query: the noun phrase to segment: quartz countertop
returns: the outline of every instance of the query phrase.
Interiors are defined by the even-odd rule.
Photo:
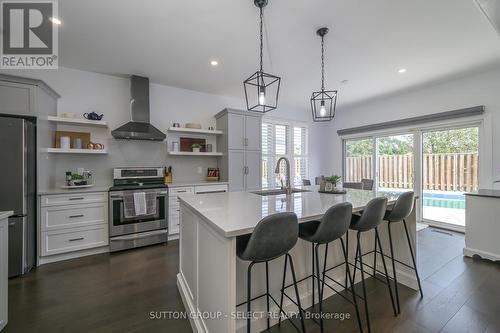
[[[7,218],[13,215],[13,211],[0,211],[0,220],[6,219]]]
[[[47,195],[68,194],[87,193],[102,192],[106,192],[109,190],[109,186],[95,186],[86,188],[67,189],[59,188],[55,188],[44,190],[40,190],[38,191],[38,195]]]
[[[351,202],[354,212],[362,210],[371,199],[382,196],[387,197],[391,205],[402,192],[381,192],[347,189],[347,194],[332,194],[318,193],[318,186],[311,186],[309,192],[295,193],[289,196],[284,195],[276,195],[262,196],[249,192],[234,192],[203,194],[183,194],[179,196],[180,201],[194,210],[207,222],[225,237],[231,237],[251,233],[256,224],[263,218],[276,212],[295,212],[301,222],[319,219],[332,205],[343,202]]]
[[[229,182],[219,181],[211,181],[203,180],[200,180],[196,181],[174,181],[173,183],[167,184],[169,188],[170,187],[175,187],[190,186],[194,186],[213,185],[227,185],[228,183]]]
[[[491,197],[496,198],[500,198],[500,190],[488,189],[479,189],[478,192],[472,192],[466,193],[463,195],[470,196]]]

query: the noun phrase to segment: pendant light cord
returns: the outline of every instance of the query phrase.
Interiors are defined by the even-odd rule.
[[[260,7],[260,71],[262,74],[263,70],[263,9],[264,8]]]
[[[322,84],[322,91],[326,90],[325,89],[325,87],[324,80],[325,82],[324,75],[324,36],[321,36],[321,59],[322,77],[321,76]]]

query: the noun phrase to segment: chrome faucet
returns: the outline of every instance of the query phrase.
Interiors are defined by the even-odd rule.
[[[275,170],[275,174],[279,175],[280,173],[280,164],[283,159],[286,163],[286,186],[283,185],[283,183],[282,179],[280,179],[281,183],[281,188],[282,190],[286,190],[286,194],[289,195],[292,193],[291,181],[290,180],[291,175],[290,166],[290,162],[286,157],[282,157],[278,159]]]

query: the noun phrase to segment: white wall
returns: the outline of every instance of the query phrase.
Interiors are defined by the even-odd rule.
[[[105,114],[104,118],[109,124],[109,129],[91,129],[91,141],[104,143],[110,155],[84,155],[80,156],[68,155],[56,155],[56,181],[62,184],[65,171],[83,167],[94,171],[96,183],[107,185],[111,182],[111,168],[123,166],[157,166],[172,165],[174,172],[174,181],[205,179],[207,167],[217,167],[217,159],[210,157],[175,157],[166,155],[167,144],[159,142],[125,141],[113,139],[109,131],[129,121],[130,82],[128,78],[101,74],[66,68],[55,70],[3,71],[3,73],[40,79],[44,81],[62,96],[58,103],[58,113],[72,112],[79,114],[91,111]],[[174,122],[184,123],[189,122],[200,122],[204,127],[215,126],[214,115],[225,107],[241,109],[245,107],[242,99],[202,93],[152,83],[150,87],[150,117],[153,125],[164,132]],[[310,145],[311,155],[310,168],[311,178],[320,173],[322,166],[326,165],[326,159],[322,159],[322,154],[315,153],[316,147],[320,147],[321,139],[328,128],[324,126],[310,123],[318,130],[311,130]],[[272,112],[273,116],[302,121],[310,122],[310,115],[308,109],[302,110],[283,107]],[[88,128],[61,126],[58,128],[79,131],[88,131]],[[202,174],[198,173],[198,167],[202,167]]]
[[[486,106],[486,113],[484,117],[484,128],[480,151],[480,163],[483,163],[484,170],[480,176],[480,187],[489,188],[494,187],[492,180],[500,178],[500,151],[496,145],[500,143],[500,67],[492,70],[434,85],[430,85],[420,89],[382,98],[372,100],[338,110],[336,119],[330,126],[329,139],[333,146],[332,153],[328,162],[328,168],[341,175],[342,161],[341,157],[342,151],[341,140],[337,133],[338,129],[348,128],[429,114],[482,105]]]

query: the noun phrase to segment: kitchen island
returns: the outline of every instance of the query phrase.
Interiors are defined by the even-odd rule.
[[[180,269],[177,279],[178,287],[195,332],[226,333],[246,330],[246,323],[238,311],[245,311],[245,307],[236,308],[236,305],[246,300],[246,274],[248,263],[236,258],[236,237],[252,232],[257,223],[264,217],[279,212],[296,212],[300,223],[318,219],[333,205],[342,202],[350,202],[353,206],[353,212],[360,212],[373,197],[386,196],[392,205],[401,192],[379,192],[348,189],[344,195],[318,193],[318,188],[312,187],[309,192],[294,193],[290,196],[282,195],[260,195],[249,192],[233,192],[204,195],[179,195],[181,216],[180,245]],[[299,240],[290,253],[293,257],[298,280],[311,273],[311,244]],[[406,241],[402,224],[392,226],[395,252],[400,261],[411,264],[411,258]],[[269,262],[270,291],[274,296],[279,297],[284,261],[284,257]],[[262,294],[265,290],[265,265],[255,265],[253,276],[252,297]],[[417,290],[417,283],[413,272],[401,265],[397,265],[399,282]],[[299,289],[302,305],[307,308],[312,304],[311,294],[312,284],[310,279],[299,284]],[[329,246],[328,267],[344,261],[339,244]],[[374,250],[374,233],[368,231],[362,238],[363,252]],[[407,221],[413,244],[415,246],[416,228],[415,208]],[[389,253],[386,222],[378,228],[385,253]],[[345,283],[345,265],[328,274],[341,283]],[[355,246],[355,232],[349,232],[349,258],[353,262]],[[262,318],[253,320],[252,330],[256,332],[265,329],[266,320]],[[265,298],[252,302],[252,311],[265,311]],[[297,311],[291,302],[284,302],[284,311]],[[371,255],[366,257],[366,263],[374,263]],[[326,287],[324,298],[333,295]],[[382,264],[379,256],[377,267],[382,271]],[[271,312],[278,313],[277,308],[271,308]],[[323,258],[322,251],[319,258]]]

